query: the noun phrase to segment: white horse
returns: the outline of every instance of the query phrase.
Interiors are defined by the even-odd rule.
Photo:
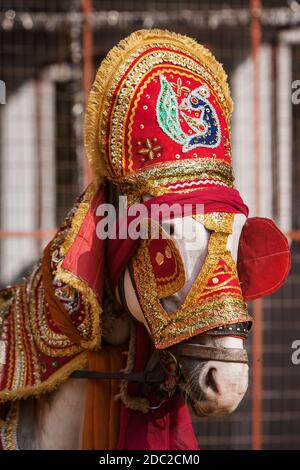
[[[19,424],[17,435],[18,444],[21,449],[81,449],[85,398],[85,393],[87,381],[83,379],[69,379],[56,391],[40,397],[28,399],[21,402]],[[181,356],[179,361],[185,380],[181,386],[191,405],[193,410],[198,416],[223,415],[233,412],[237,407],[245,394],[248,384],[248,364],[241,362],[223,362],[219,360],[206,360]],[[186,283],[180,291],[164,300],[163,305],[166,311],[171,312],[181,305],[194,282],[201,268],[206,257],[209,238],[209,231],[201,224],[191,217],[190,224],[197,224],[197,230],[201,232],[201,237],[197,237],[196,246],[191,246],[190,236],[176,237],[176,233],[182,233],[183,218],[167,222],[172,226],[173,235],[176,239],[185,266],[186,278]],[[225,348],[244,349],[243,338],[237,334],[220,336],[213,335],[208,332],[197,336],[187,341],[207,346],[212,346],[224,353]],[[124,278],[124,291],[127,307],[133,317],[148,328],[127,269]],[[127,314],[106,326],[107,333],[104,339],[110,344],[120,344],[129,336],[128,316]],[[236,262],[241,231],[246,220],[245,215],[237,214],[234,218],[233,233],[229,236],[227,246]],[[115,292],[116,297],[119,298],[119,293]]]

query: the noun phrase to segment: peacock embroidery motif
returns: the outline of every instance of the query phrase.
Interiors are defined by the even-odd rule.
[[[156,109],[157,120],[160,127],[164,133],[177,143],[182,145],[182,152],[187,152],[198,147],[202,147],[215,148],[219,146],[221,141],[221,132],[220,125],[217,114],[213,106],[209,101],[210,93],[209,89],[204,85],[199,86],[190,92],[179,104],[171,83],[167,79],[162,73],[160,76],[160,91],[158,97]],[[180,123],[183,119],[189,127],[189,133],[185,133]]]

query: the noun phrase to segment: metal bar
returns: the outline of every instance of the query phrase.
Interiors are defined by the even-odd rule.
[[[185,8],[178,11],[172,9],[151,11],[147,10],[133,11],[118,11],[118,14],[112,26],[111,15],[111,10],[106,10],[94,11],[92,20],[94,27],[98,30],[102,28],[130,28],[144,25],[147,19],[151,18],[156,27],[170,25],[179,24],[183,27],[195,28],[199,31],[199,28],[215,29],[224,26],[230,27],[247,26],[251,22],[249,8],[230,8],[227,6],[223,8],[213,9],[202,8],[194,9]],[[57,13],[44,12],[34,13],[28,13],[28,11],[18,11],[13,19],[9,20],[9,32],[13,29],[23,29],[28,30],[28,16],[32,22],[32,29],[50,30],[49,25],[53,25],[58,28],[61,27],[67,27],[70,22],[75,21],[82,22],[83,13],[79,12]],[[276,27],[297,26],[300,22],[300,10],[293,11],[289,6],[284,6],[280,7],[262,8],[261,23],[267,26]],[[6,16],[6,12],[0,12],[0,30],[5,28],[2,27],[4,19],[8,25],[8,20]]]
[[[278,193],[279,169],[279,153],[278,155],[279,142],[278,133],[274,131],[272,138],[271,150],[272,166],[272,213],[275,220],[279,220],[279,197]],[[278,75],[277,77],[278,61],[277,59],[278,55],[278,46],[277,41],[273,41],[271,45],[271,69],[270,73],[271,77],[271,94],[275,97],[277,93],[278,87]],[[277,129],[279,107],[277,99],[271,99],[271,123],[272,129]]]
[[[108,372],[95,371],[85,370],[75,370],[71,375],[72,378],[84,379],[101,380],[125,380],[134,382],[145,383],[162,383],[164,379],[164,375],[162,371],[156,371],[134,372]]]
[[[250,0],[251,22],[251,49],[253,69],[253,127],[254,149],[255,192],[255,204],[256,214],[260,216],[261,207],[260,203],[261,199],[261,185],[260,162],[260,127],[261,123],[260,118],[260,62],[261,40],[261,24],[260,20],[261,8],[261,0]],[[252,449],[259,450],[262,448],[262,354],[263,350],[262,343],[262,318],[263,304],[262,299],[258,299],[253,302],[254,321],[252,351],[253,356],[252,373]]]
[[[56,233],[58,229],[51,229],[47,230],[40,230],[26,231],[0,230],[0,239],[10,238],[30,238],[41,239],[45,239],[53,237]]]
[[[93,7],[92,0],[82,0],[82,9],[84,17],[83,26],[83,78],[84,100],[86,106],[88,97],[92,84],[93,78],[93,30],[91,22],[92,12]],[[92,179],[92,173],[87,158],[85,158],[84,173],[84,182],[86,187],[91,181]]]
[[[35,79],[35,118],[36,140],[36,152],[35,159],[36,163],[35,182],[35,229],[39,232],[42,228],[42,165],[41,156],[42,152],[41,137],[41,93],[39,79]],[[36,249],[38,254],[40,253],[42,248],[41,243],[41,238],[35,236],[36,244]]]
[[[286,234],[291,240],[296,241],[300,241],[300,230],[293,230],[291,231]]]

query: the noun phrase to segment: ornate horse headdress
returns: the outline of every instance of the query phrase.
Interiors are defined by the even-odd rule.
[[[204,185],[215,184],[232,187],[233,181],[231,164],[230,119],[232,104],[224,70],[208,50],[187,37],[165,31],[153,30],[135,32],[112,49],[99,67],[89,99],[85,123],[85,139],[87,155],[95,174],[101,178],[105,175],[127,194],[141,195],[147,193],[158,195],[173,191],[191,191]]]

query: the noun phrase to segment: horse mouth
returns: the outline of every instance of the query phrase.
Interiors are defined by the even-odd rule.
[[[185,400],[189,407],[192,411],[197,417],[206,417],[210,414],[209,413],[205,413],[201,408],[200,404],[201,400],[205,399],[203,392],[201,391],[199,387],[197,387],[197,393],[194,393],[191,389],[191,387],[189,383],[184,380],[180,385],[181,392],[182,392],[185,398]]]
[[[198,401],[194,399],[191,395],[186,395],[186,401],[189,407],[192,411],[197,417],[208,417],[210,413],[206,413],[204,412],[199,404],[199,399]]]

